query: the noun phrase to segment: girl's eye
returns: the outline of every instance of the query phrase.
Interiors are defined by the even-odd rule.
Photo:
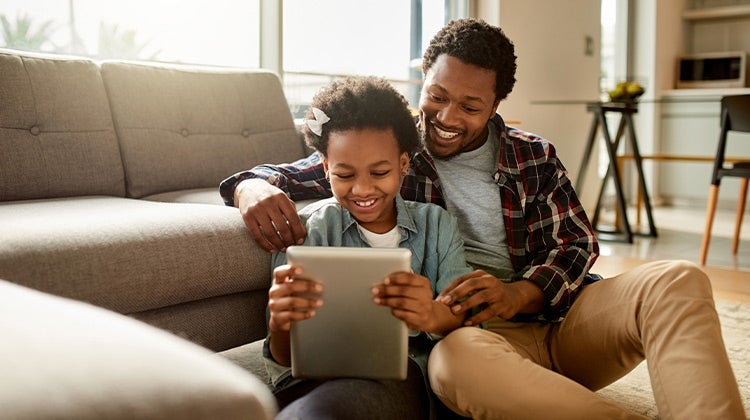
[[[387,176],[390,172],[390,170],[386,171],[382,171],[372,172],[372,175],[376,177],[382,177]]]
[[[331,174],[337,178],[342,179],[350,179],[354,176],[350,174],[337,174],[333,173],[335,174]]]

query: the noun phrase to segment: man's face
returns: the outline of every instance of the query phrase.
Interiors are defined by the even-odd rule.
[[[488,120],[494,115],[499,101],[495,101],[495,71],[464,63],[457,58],[444,54],[437,58],[433,65],[426,73],[420,100],[420,126],[426,147],[434,157],[445,158],[480,147],[486,141]]]

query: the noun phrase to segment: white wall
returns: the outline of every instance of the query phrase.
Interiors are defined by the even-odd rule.
[[[477,15],[491,23],[498,23],[515,45],[518,65],[516,86],[508,99],[500,104],[499,111],[506,120],[520,120],[519,128],[545,137],[555,145],[574,183],[577,176],[592,117],[586,110],[585,101],[595,101],[599,99],[600,55],[600,0],[478,0]],[[580,196],[588,212],[592,213],[598,191],[597,161],[592,158]],[[580,103],[560,105],[539,105],[533,101],[572,100]],[[593,55],[585,55],[586,37],[591,37],[594,42]],[[499,17],[494,15],[482,17],[481,13],[499,13]],[[499,4],[499,8],[490,3]]]

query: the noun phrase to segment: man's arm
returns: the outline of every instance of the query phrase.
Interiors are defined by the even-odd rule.
[[[518,272],[513,280],[528,280],[536,284],[545,296],[544,317],[549,320],[557,320],[565,314],[584,283],[586,275],[598,256],[599,250],[597,241],[591,225],[564,168],[557,158],[554,147],[550,144],[541,183],[536,192],[537,199],[525,209],[525,214],[535,215],[527,227],[527,266]]]
[[[288,246],[302,243],[306,235],[306,231],[297,214],[294,202],[298,200],[326,198],[331,196],[330,185],[326,179],[320,156],[316,153],[306,158],[289,164],[271,165],[261,165],[249,170],[238,173],[222,181],[220,185],[220,193],[226,205],[238,207],[244,222],[256,242],[267,251],[283,250]]]
[[[506,225],[518,224],[521,219],[524,226],[515,226],[515,235],[509,236],[511,258],[516,260],[517,273],[508,284],[482,271],[478,271],[457,279],[441,293],[441,301],[452,306],[453,312],[463,312],[476,307],[482,310],[468,321],[472,324],[477,324],[497,315],[506,319],[514,317],[556,320],[563,316],[580,290],[588,271],[598,255],[598,245],[592,228],[562,165],[558,160],[553,145],[540,140],[532,147],[515,150],[522,162],[538,161],[537,165],[527,165],[524,185],[527,189],[521,207],[510,210],[523,215],[522,219],[511,217],[505,217]],[[506,187],[503,199],[509,202],[519,199],[510,193]]]
[[[248,179],[262,179],[283,191],[292,201],[326,198],[331,196],[330,185],[326,179],[321,159],[318,153],[314,153],[307,157],[288,164],[268,165],[259,165],[249,170],[236,173],[221,182],[219,188],[220,195],[227,206],[237,206],[235,199],[235,191],[241,182]]]

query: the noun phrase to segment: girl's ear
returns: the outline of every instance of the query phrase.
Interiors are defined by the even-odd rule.
[[[330,179],[329,171],[329,167],[327,159],[323,156],[321,154],[322,161],[326,179]]]
[[[410,165],[410,161],[408,153],[405,152],[401,154],[400,159],[400,172],[402,176],[407,174],[406,173],[408,172]]]

